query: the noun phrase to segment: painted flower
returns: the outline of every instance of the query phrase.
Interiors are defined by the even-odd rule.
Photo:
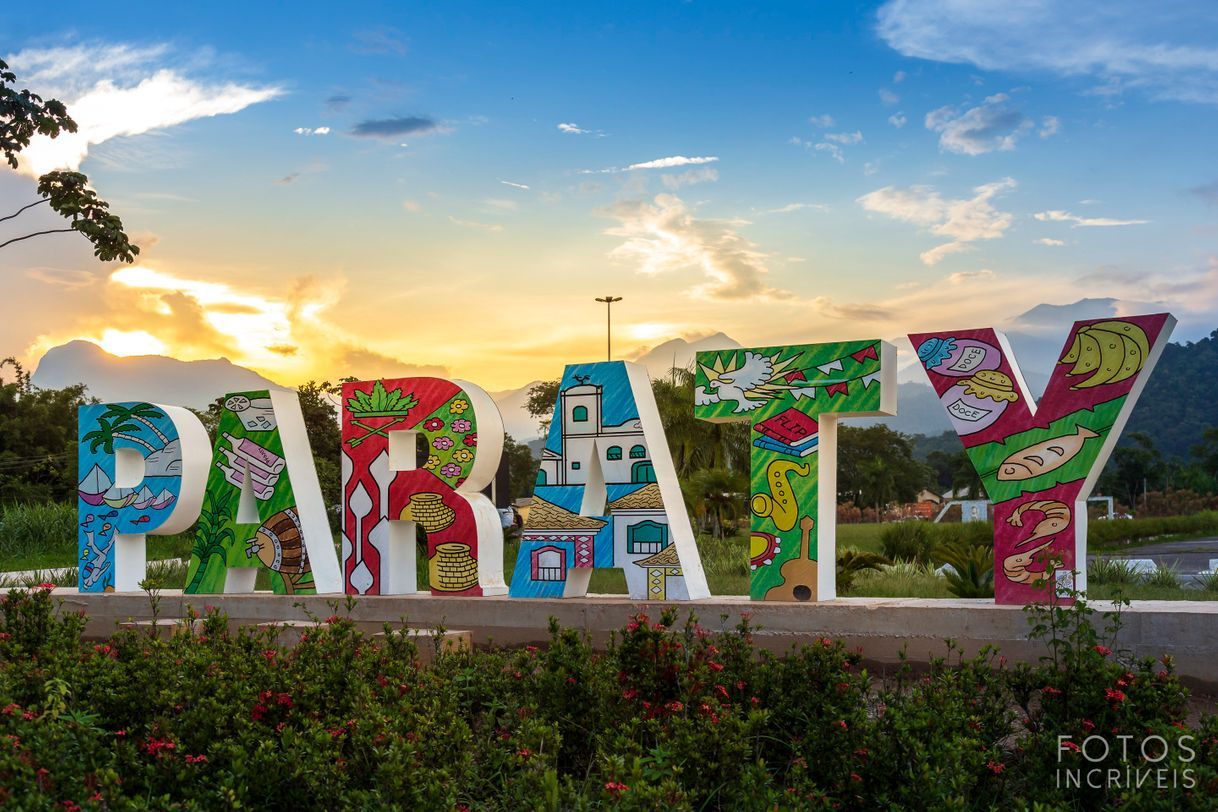
[[[429,455],[424,467],[429,470],[433,470],[439,466],[440,462],[440,458],[435,455]]]
[[[463,441],[466,446],[477,447],[477,432],[473,432],[464,436]]]
[[[470,407],[467,401],[463,399],[457,399],[450,403],[449,407],[452,414],[462,414]]]
[[[461,468],[459,465],[452,463],[448,463],[441,468],[440,472],[443,476],[451,478],[454,477],[459,476],[461,472]]]
[[[469,420],[462,418],[457,418],[452,423],[452,430],[456,433],[463,433],[467,432],[473,427]]]
[[[442,436],[434,439],[432,443],[433,447],[440,451],[451,449],[454,444],[452,438],[446,436]]]
[[[473,453],[465,448],[460,448],[453,452],[453,460],[459,463],[466,463],[473,459]]]
[[[429,431],[438,431],[444,427],[444,422],[441,418],[432,417],[423,423],[424,428]]]

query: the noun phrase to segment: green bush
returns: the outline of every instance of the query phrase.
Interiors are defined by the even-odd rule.
[[[953,541],[939,544],[934,551],[934,558],[937,563],[947,565],[952,568],[944,574],[952,596],[964,598],[985,598],[994,596],[994,550],[992,545],[973,544],[966,541]]]
[[[77,543],[77,522],[75,506],[69,504],[50,502],[10,505],[0,509],[0,559],[32,556],[54,551],[74,550]]]
[[[1178,568],[1167,566],[1160,564],[1154,570],[1143,575],[1143,580],[1147,585],[1156,587],[1175,588],[1179,586],[1180,582]]]
[[[1189,515],[1131,519],[1100,520],[1088,522],[1088,544],[1092,547],[1106,547],[1139,543],[1162,536],[1201,536],[1218,533],[1218,511],[1209,510]]]
[[[880,536],[881,546],[884,556],[894,561],[910,561],[927,562],[935,542],[933,525],[919,521],[904,521],[885,525]]]
[[[1096,558],[1088,564],[1087,571],[1088,582],[1098,585],[1127,585],[1135,583],[1139,580],[1138,574],[1128,560],[1112,558]]]
[[[275,646],[270,630],[229,632],[227,617],[208,609],[199,627],[167,639],[128,629],[103,642],[82,641],[83,617],[56,609],[47,590],[11,591],[0,607],[0,805],[30,809],[734,809],[992,809],[995,797],[1011,808],[1210,808],[1218,785],[1218,722],[1207,716],[1189,725],[1187,692],[1173,673],[1170,659],[1133,661],[1116,652],[1117,616],[1100,635],[1086,605],[1034,609],[1030,636],[1046,646],[1041,663],[1008,667],[993,649],[968,659],[953,647],[918,675],[906,666],[882,682],[862,668],[860,653],[826,638],[779,656],[754,647],[749,625],[713,633],[668,611],[657,619],[639,613],[599,652],[579,632],[552,624],[548,646],[436,654],[432,666],[420,666],[412,640],[397,633],[373,640],[360,634],[339,608],[291,650]],[[1092,731],[1133,737],[1193,735],[1196,760],[1147,765],[1192,770],[1195,789],[1151,781],[1135,788],[1067,789],[1054,779],[1061,764],[1082,764],[1077,752],[1059,753],[1060,735],[1080,741]],[[1119,745],[1100,767],[1121,769]]]

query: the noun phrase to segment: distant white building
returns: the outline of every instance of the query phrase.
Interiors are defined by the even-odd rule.
[[[537,485],[578,485],[587,483],[587,465],[594,456],[599,458],[606,484],[649,483],[657,480],[639,419],[635,418],[616,425],[604,425],[602,415],[602,386],[590,384],[580,384],[561,391],[559,407],[562,421],[562,449],[560,454],[547,448],[543,450]]]

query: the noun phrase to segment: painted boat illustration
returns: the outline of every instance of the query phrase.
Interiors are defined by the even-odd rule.
[[[99,465],[95,464],[84,478],[78,483],[78,493],[83,502],[93,506],[101,506],[104,502],[104,495],[113,485],[112,481]]]
[[[133,507],[139,510],[143,510],[152,506],[155,500],[155,496],[145,484],[140,490],[136,498],[132,503]]]
[[[151,504],[151,507],[156,510],[160,510],[169,506],[176,498],[173,494],[166,489],[163,489],[155,498]]]
[[[126,507],[132,504],[138,498],[138,492],[132,488],[126,488],[112,487],[102,495],[104,503],[115,509]]]

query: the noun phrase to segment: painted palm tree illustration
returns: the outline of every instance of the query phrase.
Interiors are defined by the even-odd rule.
[[[225,561],[228,547],[234,542],[235,537],[233,528],[225,518],[230,515],[232,492],[226,488],[218,496],[209,490],[206,494],[200,515],[194,543],[192,547],[192,556],[198,559],[197,569],[184,592],[192,594],[197,592],[207,574],[212,556],[219,555]]]
[[[157,428],[151,419],[159,417],[162,412],[150,403],[137,403],[129,406],[125,406],[121,404],[109,404],[102,416],[115,421],[134,420],[146,427],[160,440],[162,446],[169,444],[169,438]]]
[[[96,420],[99,428],[85,434],[81,439],[81,443],[88,442],[91,451],[95,453],[100,445],[107,454],[114,454],[114,441],[120,439],[144,446],[151,454],[159,450],[145,440],[131,433],[139,431],[139,426],[135,424],[109,420],[103,415]]]

